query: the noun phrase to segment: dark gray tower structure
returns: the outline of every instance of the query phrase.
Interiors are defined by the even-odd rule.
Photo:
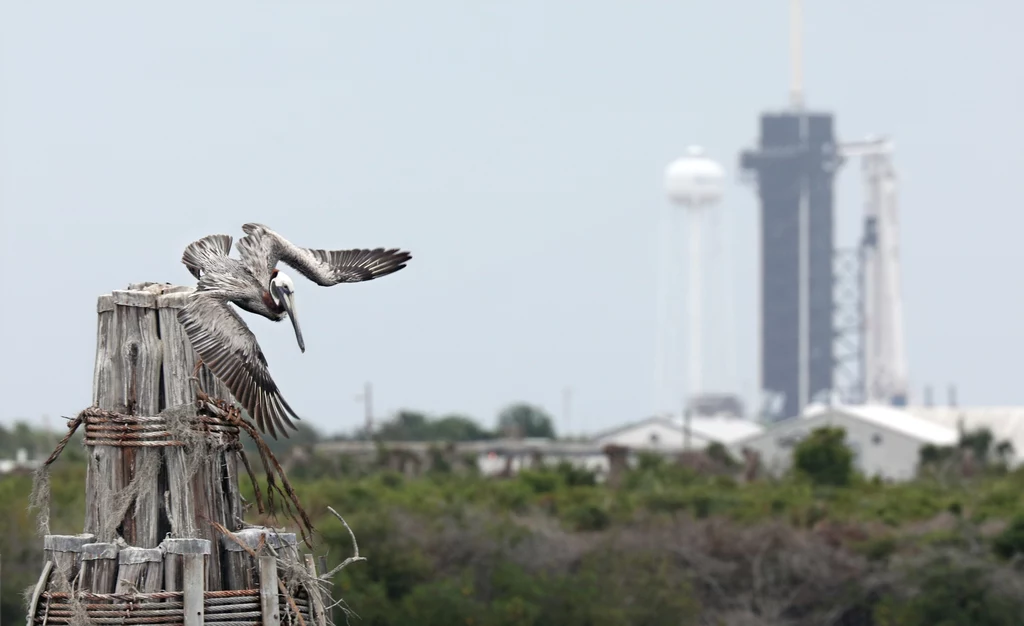
[[[759,147],[741,154],[741,169],[755,182],[760,201],[760,305],[760,355],[761,389],[767,402],[764,417],[772,421],[798,415],[805,405],[824,392],[829,394],[833,388],[834,294],[834,241],[833,182],[838,160],[832,114],[793,110],[777,113],[766,113],[761,116]]]

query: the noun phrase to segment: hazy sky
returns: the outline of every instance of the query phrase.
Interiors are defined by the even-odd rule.
[[[432,412],[464,412],[490,425],[501,406],[516,399],[539,403],[560,417],[562,386],[574,388],[571,431],[591,431],[648,414],[654,398],[655,236],[665,163],[699,142],[730,171],[723,210],[730,212],[735,259],[739,388],[748,395],[755,389],[755,194],[736,174],[739,151],[756,143],[759,112],[786,105],[788,1],[657,2],[445,1],[280,3],[28,2],[0,1],[0,199],[4,304],[0,329],[0,419],[70,416],[90,403],[98,295],[135,281],[191,282],[179,256],[186,243],[211,232],[240,236],[244,221],[262,221],[300,245],[327,248],[402,246],[415,254],[409,268],[379,281],[324,289],[298,278],[297,288],[307,352],[300,355],[290,326],[247,315],[285,396],[301,415],[328,431],[348,430],[362,420],[355,396],[365,380],[374,381],[378,414],[407,406]],[[898,150],[908,353],[913,388],[957,382],[962,404],[1023,403],[1019,358],[1024,352],[1024,291],[1015,279],[1024,257],[1020,180],[1024,172],[1024,44],[1019,43],[1024,7],[1019,1],[806,1],[807,100],[810,107],[835,111],[841,137],[854,140],[873,132],[893,134]],[[852,241],[861,214],[859,169],[848,164],[837,191],[841,243]]]

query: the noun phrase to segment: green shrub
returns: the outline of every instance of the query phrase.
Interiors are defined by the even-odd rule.
[[[591,503],[589,504],[582,504],[569,507],[565,514],[566,519],[574,530],[583,532],[594,531],[599,531],[607,529],[611,523],[611,518],[608,512],[603,508],[596,504]]]
[[[899,591],[886,595],[874,612],[878,626],[1020,626],[1024,612],[1024,598],[1004,591],[994,584],[990,572],[980,564],[965,565],[956,558],[941,556],[918,566],[909,573],[910,582]]]
[[[519,473],[518,480],[527,486],[533,493],[540,494],[553,493],[560,485],[561,481],[559,475],[549,470],[544,469],[540,470],[524,470]]]
[[[797,471],[806,476],[816,484],[822,485],[843,486],[850,484],[853,474],[853,452],[845,445],[845,430],[841,428],[824,427],[816,429],[796,446],[794,453],[794,466]]]
[[[895,553],[899,547],[899,541],[895,536],[884,536],[871,538],[859,543],[854,546],[856,551],[873,561],[882,561],[886,560]]]
[[[1024,513],[1016,515],[1007,527],[997,536],[993,539],[992,548],[996,555],[1003,559],[1010,559],[1018,555],[1024,555]]]

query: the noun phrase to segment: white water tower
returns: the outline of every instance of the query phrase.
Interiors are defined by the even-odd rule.
[[[659,410],[675,414],[683,409],[684,394],[696,399],[703,391],[702,373],[705,366],[702,348],[705,269],[702,254],[702,223],[706,214],[718,204],[723,194],[724,170],[717,162],[705,156],[701,147],[691,146],[684,157],[672,161],[665,171],[665,188],[672,206],[665,223],[660,224],[662,257],[659,311],[660,324],[658,341],[659,395]],[[682,294],[681,283],[683,265],[687,268],[686,315],[688,330],[685,342],[687,358],[686,377],[681,376],[679,357],[682,351],[678,329],[682,326],[683,312],[676,299]],[[688,246],[683,240],[683,230],[688,231]],[[687,253],[683,256],[678,252],[685,248]]]

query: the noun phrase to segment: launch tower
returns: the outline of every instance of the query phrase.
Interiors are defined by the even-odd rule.
[[[791,72],[790,108],[785,111],[761,115],[759,148],[741,154],[741,168],[755,182],[760,200],[760,373],[764,418],[774,420],[797,415],[820,392],[832,393],[833,385],[834,301],[834,255],[833,182],[838,163],[832,114],[804,110],[802,79],[801,7],[799,0],[791,1]]]
[[[791,0],[791,42],[792,78],[789,109],[761,115],[759,147],[741,153],[741,169],[756,186],[760,201],[760,376],[762,395],[762,417],[771,421],[799,415],[809,402],[836,399],[846,403],[906,404],[908,387],[903,335],[895,172],[892,163],[892,143],[884,137],[855,142],[837,142],[832,114],[806,111],[803,104],[800,0]],[[864,232],[856,248],[838,253],[835,247],[833,181],[841,162],[859,157],[864,171],[865,207]]]
[[[757,149],[743,152],[740,165],[755,180],[760,201],[760,332],[761,343],[760,366],[762,391],[768,395],[767,418],[776,419],[797,415],[817,394],[833,389],[833,294],[834,288],[833,265],[834,253],[833,180],[838,161],[835,144],[833,115],[826,113],[813,113],[794,107],[791,111],[763,114],[760,121],[760,141]]]

